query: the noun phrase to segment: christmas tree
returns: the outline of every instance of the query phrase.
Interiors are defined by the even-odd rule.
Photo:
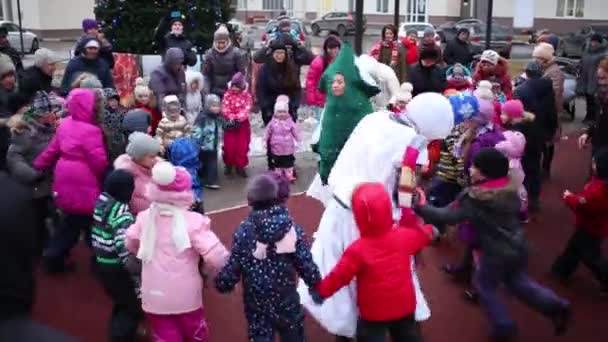
[[[112,43],[114,52],[125,52],[139,54],[158,54],[158,43],[165,34],[169,32],[171,19],[180,18],[184,25],[184,33],[193,43],[200,54],[211,46],[214,31],[220,23],[228,22],[235,11],[230,0],[98,0],[95,9],[95,14],[107,39]]]

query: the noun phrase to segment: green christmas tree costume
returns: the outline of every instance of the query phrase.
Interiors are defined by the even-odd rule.
[[[363,117],[374,111],[369,99],[379,93],[380,89],[363,81],[355,64],[355,54],[350,44],[344,43],[336,59],[324,72],[319,83],[319,88],[323,93],[327,94],[321,129],[321,133],[318,145],[318,151],[320,155],[319,172],[323,184],[327,184],[327,180],[335,162],[341,150],[356,126]],[[343,96],[334,96],[332,90],[332,83],[337,73],[343,75],[345,82],[345,91]]]

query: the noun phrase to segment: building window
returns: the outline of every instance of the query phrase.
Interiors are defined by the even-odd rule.
[[[263,0],[263,10],[282,10],[283,8],[283,0]]]
[[[557,0],[556,17],[560,17],[581,18],[584,17],[584,0]]]
[[[376,3],[377,1],[376,11],[380,13],[387,13],[389,9],[388,10],[389,0],[377,0]]]

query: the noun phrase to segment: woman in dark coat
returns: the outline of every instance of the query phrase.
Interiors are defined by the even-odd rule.
[[[205,53],[204,60],[203,74],[206,80],[205,85],[207,92],[214,94],[222,98],[227,89],[227,85],[234,75],[239,72],[246,74],[246,69],[245,60],[238,48],[232,45],[229,32],[225,25],[221,25],[214,34],[214,40],[212,48]]]

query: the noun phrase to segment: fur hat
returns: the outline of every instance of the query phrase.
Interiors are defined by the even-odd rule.
[[[504,140],[496,144],[495,148],[501,152],[507,157],[511,159],[518,159],[522,157],[524,153],[526,142],[525,136],[521,132],[508,130],[503,132]]]
[[[553,59],[555,51],[554,47],[551,44],[542,42],[537,45],[536,46],[533,51],[533,57],[535,58],[539,58],[548,61],[554,60]]]
[[[289,111],[289,100],[288,96],[284,95],[279,95],[276,100],[274,107],[274,112],[282,112]]]
[[[175,167],[170,162],[163,161],[156,163],[152,170],[152,181],[161,191],[172,192],[182,192],[191,190],[192,182],[190,174],[182,167]]]
[[[222,40],[226,40],[226,41],[230,39],[230,33],[226,25],[222,24],[221,24],[218,29],[214,32],[214,39],[215,41]]]
[[[221,106],[221,100],[218,95],[213,94],[209,94],[205,96],[204,103],[204,107],[205,111],[209,111],[210,107],[215,106]]]
[[[500,56],[496,51],[492,50],[486,50],[482,53],[480,61],[482,62],[485,61],[493,65],[497,65],[500,58]]]
[[[2,77],[10,73],[15,73],[16,69],[12,61],[8,55],[4,54],[0,54],[0,77]]]
[[[509,170],[509,161],[506,156],[495,148],[484,148],[475,154],[473,161],[473,166],[479,170],[484,177],[490,180],[499,179],[508,176]]]
[[[452,130],[454,123],[454,114],[449,100],[440,94],[428,92],[417,95],[410,102],[407,108],[406,117],[414,123],[419,134],[423,136],[429,141],[440,139],[444,139]]]
[[[474,91],[474,95],[480,100],[493,101],[496,99],[492,90],[492,83],[486,80],[483,80],[478,83],[477,89]]]
[[[450,96],[448,99],[452,107],[454,114],[454,124],[459,124],[466,120],[470,120],[476,118],[479,114],[479,102],[477,98],[469,94],[462,94],[454,96]]]
[[[85,18],[82,22],[82,28],[84,32],[89,31],[87,30],[95,29],[99,27],[98,23],[95,19],[89,18]]]
[[[97,89],[101,89],[104,87],[103,86],[100,80],[96,77],[89,77],[91,76],[84,78],[80,83],[80,88]]]
[[[242,90],[244,90],[247,86],[245,78],[243,74],[244,73],[238,72],[232,76],[230,83],[231,86],[234,86]]]
[[[109,174],[106,178],[104,184],[104,192],[111,196],[119,202],[124,203],[129,203],[133,194],[135,186],[134,178],[128,171],[120,169],[116,169]]]
[[[412,99],[412,97],[413,85],[407,81],[400,86],[400,88],[395,97],[395,101],[409,103]]]
[[[151,94],[151,90],[148,86],[148,82],[144,78],[138,77],[135,82],[135,84],[134,93],[136,98],[147,95],[149,96]]]
[[[148,154],[158,154],[161,149],[160,143],[155,139],[149,135],[141,132],[133,132],[129,137],[129,142],[126,148],[126,153],[134,160],[138,160],[142,158]]]
[[[255,208],[261,208],[274,205],[277,201],[279,188],[278,183],[273,176],[270,176],[267,172],[256,176],[250,180],[247,186],[247,198],[249,205]]]
[[[523,103],[519,100],[508,100],[502,105],[501,109],[502,113],[506,114],[509,119],[509,120],[513,120],[522,118],[524,114],[524,108]]]
[[[593,161],[595,162],[596,174],[597,177],[603,180],[608,180],[608,147],[604,147],[597,150],[593,157]]]

